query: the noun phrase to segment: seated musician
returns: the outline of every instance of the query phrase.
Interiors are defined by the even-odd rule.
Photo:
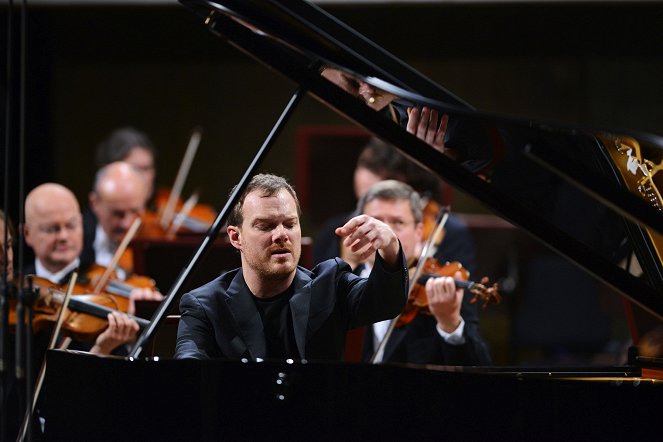
[[[113,162],[122,161],[131,164],[144,178],[148,187],[148,201],[153,197],[156,172],[156,165],[157,151],[148,135],[131,127],[122,127],[115,130],[105,139],[98,145],[96,153],[96,163],[98,170]]]
[[[27,245],[31,247],[35,255],[35,263],[26,268],[24,274],[33,274],[57,284],[66,284],[75,269],[83,276],[89,263],[82,262],[80,256],[82,248],[83,236],[82,220],[79,205],[73,193],[64,186],[53,183],[45,183],[32,190],[25,199],[25,223],[24,234]],[[123,345],[135,341],[139,328],[137,323],[122,313],[115,312],[108,315],[108,328],[98,336],[89,351],[98,354],[109,354]],[[83,344],[77,348],[86,349]]]
[[[346,243],[362,257],[375,256],[374,269],[368,280],[353,274],[349,265],[339,259],[325,261],[310,271],[298,266],[301,250],[300,208],[295,191],[285,179],[272,175],[261,174],[253,177],[229,216],[227,230],[232,245],[240,252],[242,266],[181,297],[180,306],[181,316],[177,337],[176,358],[277,359],[342,360],[347,329],[394,317],[404,307],[406,292],[407,276],[403,252],[397,237],[388,225],[364,214],[353,218],[337,230],[338,235],[346,238]]]
[[[407,166],[406,159],[394,148],[373,137],[362,149],[357,159],[353,175],[353,188],[357,200],[375,183],[382,180],[391,179],[406,180]],[[326,220],[316,236],[313,246],[313,259],[315,264],[339,256],[354,268],[359,264],[353,261],[354,255],[345,253],[346,249],[341,247],[341,240],[335,233],[335,229],[349,220],[354,214],[355,210],[337,215]]]
[[[424,240],[439,210],[439,195],[442,184],[441,180],[405,158],[395,147],[373,137],[363,148],[357,160],[353,176],[353,186],[357,200],[374,184],[383,180],[395,179],[409,183],[422,197],[425,216]],[[462,221],[452,212],[445,228],[446,236],[440,250],[446,260],[463,262],[464,266],[473,272],[475,253],[470,232]],[[353,215],[355,211],[329,218],[320,229],[315,239],[313,252],[314,264],[338,256],[345,260],[354,268],[359,264],[354,256],[341,246],[341,243],[333,231],[336,225],[345,221]]]
[[[426,283],[425,288],[431,315],[419,314],[407,325],[394,329],[386,344],[383,355],[377,362],[394,362],[448,365],[489,365],[491,360],[487,347],[479,332],[476,304],[470,304],[471,295],[464,295],[464,290],[456,288],[452,277],[430,278]],[[408,185],[399,181],[387,180],[378,183],[371,187],[360,200],[357,207],[357,212],[371,216],[390,225],[399,238],[406,256],[410,262],[417,258],[417,250],[422,238],[422,204],[419,195]],[[363,358],[368,361],[377,349],[379,343],[384,337],[390,321],[382,321],[367,329],[364,338]],[[372,264],[369,259],[360,270],[362,275],[370,274]]]
[[[90,262],[105,267],[110,264],[118,246],[127,233],[134,221],[144,213],[148,190],[143,178],[133,166],[124,162],[114,162],[102,168],[97,172],[93,190],[89,195],[90,207],[86,209],[83,215],[84,243],[81,258],[84,262]],[[162,294],[150,288],[136,288],[133,293],[136,299],[147,300],[163,300]],[[121,262],[115,271],[120,279],[124,280],[132,271],[133,264],[131,259]],[[131,256],[128,250],[126,256]]]

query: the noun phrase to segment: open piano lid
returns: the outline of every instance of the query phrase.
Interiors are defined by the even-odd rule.
[[[663,176],[663,138],[649,134],[582,127],[480,112],[316,6],[300,0],[279,1],[273,0],[179,0],[200,17],[212,32],[294,82],[317,99],[401,150],[404,154],[438,175],[451,185],[479,200],[493,212],[519,227],[627,297],[659,319],[663,319],[663,199],[657,187]],[[405,130],[407,106],[430,106],[450,117],[445,144],[449,154],[444,155]],[[375,98],[390,103],[383,109],[361,96],[358,87],[363,82],[376,89]]]

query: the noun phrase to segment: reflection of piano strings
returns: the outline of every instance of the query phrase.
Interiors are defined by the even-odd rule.
[[[647,159],[643,159],[639,144],[635,139],[624,137],[615,137],[613,141],[618,153],[626,156],[626,169],[631,175],[636,176],[638,171],[642,172],[642,177],[638,179],[635,185],[636,189],[643,199],[659,211],[663,211],[663,199],[654,181],[654,175],[663,169],[663,160],[657,165],[652,161]]]
[[[644,158],[638,141],[630,137],[607,134],[601,134],[597,136],[607,148],[608,152],[619,171],[628,190],[638,195],[646,202],[659,211],[663,211],[663,199],[654,179],[655,175],[663,169],[663,159],[657,164],[652,160]],[[663,262],[663,237],[650,229],[645,229],[655,249],[659,262]]]

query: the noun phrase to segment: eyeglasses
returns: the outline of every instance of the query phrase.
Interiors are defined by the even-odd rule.
[[[81,224],[80,220],[74,220],[61,224],[51,224],[39,225],[36,229],[40,232],[47,235],[55,235],[59,234],[63,230],[70,232],[74,232],[81,228]]]

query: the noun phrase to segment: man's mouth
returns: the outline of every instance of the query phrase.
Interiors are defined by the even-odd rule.
[[[291,255],[291,251],[287,249],[280,249],[276,250],[271,251],[271,255],[278,258],[288,256],[286,255]]]

